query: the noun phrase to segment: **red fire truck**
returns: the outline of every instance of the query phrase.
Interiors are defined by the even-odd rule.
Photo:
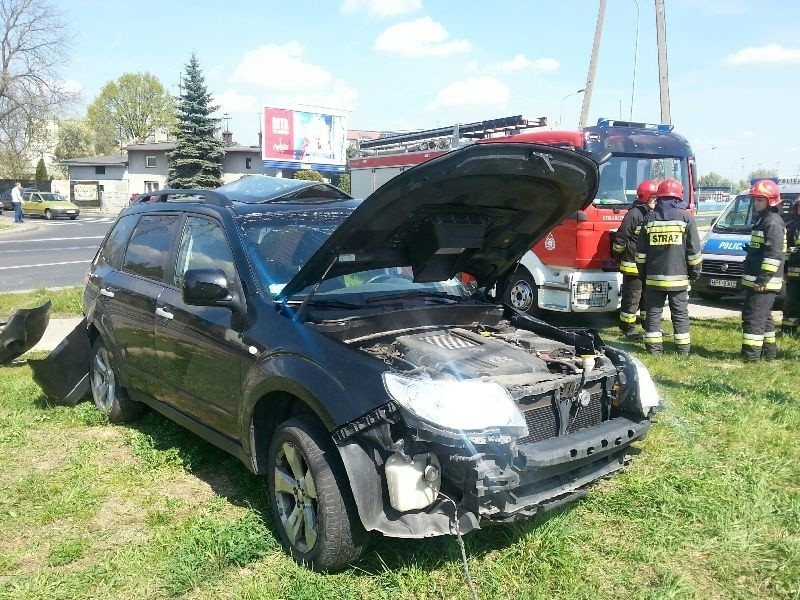
[[[685,207],[694,210],[696,179],[694,155],[686,139],[672,131],[672,126],[600,119],[597,125],[571,131],[541,129],[527,130],[531,125],[515,123],[493,127],[469,127],[465,135],[452,128],[442,128],[438,137],[425,136],[425,131],[371,141],[365,150],[373,152],[375,156],[350,159],[351,183],[354,197],[365,197],[389,179],[406,169],[439,155],[446,150],[434,149],[448,129],[454,142],[459,137],[474,136],[470,142],[516,141],[564,147],[606,158],[600,165],[600,181],[597,196],[590,206],[565,220],[524,255],[512,277],[499,289],[510,304],[531,314],[544,310],[564,312],[604,312],[618,310],[620,303],[621,275],[610,254],[610,235],[618,226],[634,199],[637,185],[645,179],[661,180],[671,176],[682,182],[686,192]],[[423,151],[402,151],[410,146],[425,144]],[[415,136],[405,142],[403,136]]]

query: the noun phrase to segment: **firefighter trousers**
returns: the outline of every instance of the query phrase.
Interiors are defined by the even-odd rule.
[[[646,317],[644,340],[646,349],[652,354],[661,354],[663,350],[663,334],[661,330],[661,324],[665,300],[668,300],[674,332],[674,339],[677,353],[688,356],[691,346],[689,328],[689,318],[688,307],[689,297],[688,290],[678,291],[667,291],[652,287],[645,287]]]
[[[784,304],[783,313],[782,328],[789,333],[795,333],[800,323],[800,279],[795,278],[791,278],[786,280],[786,296]]]
[[[623,279],[621,289],[620,327],[623,333],[629,333],[634,331],[637,315],[640,310],[643,316],[645,309],[643,283],[641,279],[637,276],[623,274]]]
[[[761,358],[770,359],[777,359],[777,349],[775,328],[771,312],[777,295],[777,292],[756,292],[749,288],[747,288],[742,311],[742,322],[743,336],[741,354],[746,361],[756,361]]]

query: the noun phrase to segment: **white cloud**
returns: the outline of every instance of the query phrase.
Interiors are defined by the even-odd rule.
[[[746,47],[730,55],[726,59],[726,63],[730,65],[763,64],[800,64],[800,49],[785,48],[777,44],[769,44],[769,45],[758,47]]]
[[[345,13],[366,12],[374,16],[381,18],[400,15],[418,11],[422,8],[421,0],[344,0],[340,6],[340,11]]]
[[[86,90],[81,83],[75,80],[68,79],[61,82],[61,87],[69,93],[79,96],[83,96],[86,92]]]
[[[333,77],[327,70],[305,61],[303,57],[304,47],[294,40],[281,46],[272,44],[263,46],[247,53],[232,74],[231,81],[237,83],[252,84],[266,89],[290,91],[295,90],[310,90],[324,88],[333,83]]]
[[[302,97],[293,98],[291,103],[306,104],[317,106],[351,111],[355,109],[358,95],[356,90],[348,86],[337,79],[329,89],[313,94],[304,93]]]
[[[258,107],[254,96],[247,94],[241,94],[234,90],[230,89],[221,94],[214,97],[214,103],[220,105],[220,110],[224,112],[233,113],[251,113],[257,111]]]
[[[499,108],[505,108],[510,96],[510,89],[499,80],[493,77],[487,76],[483,77],[475,77],[450,84],[441,89],[429,107],[432,110],[447,107],[480,106]]]
[[[424,17],[416,20],[404,22],[388,27],[377,38],[374,45],[375,49],[379,51],[407,57],[446,56],[470,51],[472,46],[467,40],[450,40],[450,35],[441,24],[428,17]]]
[[[559,69],[560,65],[558,61],[552,58],[545,57],[533,60],[528,58],[523,54],[517,54],[513,59],[495,64],[488,67],[486,71],[506,73],[530,69],[531,70],[543,72],[554,72]]]

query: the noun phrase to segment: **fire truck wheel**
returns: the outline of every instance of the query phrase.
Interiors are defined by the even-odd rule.
[[[504,301],[508,304],[531,315],[537,315],[539,312],[537,287],[533,278],[527,270],[523,268],[518,268],[508,280],[508,284],[504,294]]]

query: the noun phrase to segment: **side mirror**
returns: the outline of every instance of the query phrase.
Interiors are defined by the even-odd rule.
[[[223,269],[207,268],[191,269],[185,272],[182,293],[184,302],[189,305],[206,306],[228,306],[234,308],[239,304],[230,290],[228,281]]]

